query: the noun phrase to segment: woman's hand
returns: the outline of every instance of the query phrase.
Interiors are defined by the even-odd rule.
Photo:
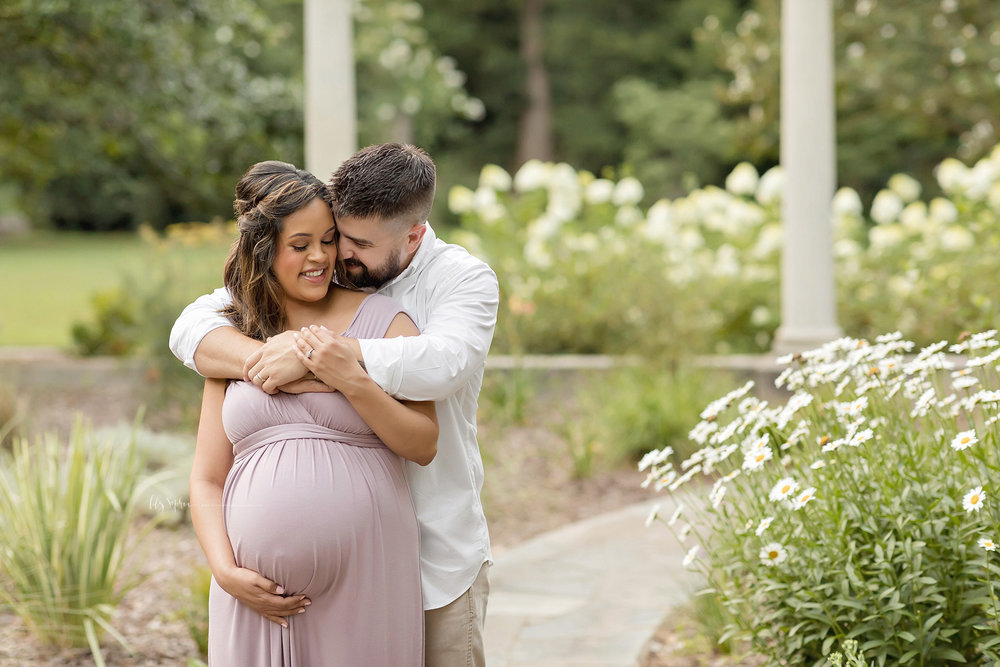
[[[234,566],[216,576],[216,581],[224,590],[242,603],[271,621],[287,628],[288,624],[284,618],[304,612],[311,601],[303,595],[285,596],[282,588],[253,570]]]
[[[324,327],[313,325],[296,333],[295,339],[296,353],[300,362],[320,380],[334,390],[343,391],[343,386],[366,378],[365,372],[355,356],[353,349],[345,337],[334,334]]]
[[[282,386],[301,379],[308,373],[297,358],[293,338],[296,332],[286,331],[267,339],[264,345],[247,359],[244,366],[244,379],[255,384],[269,394],[276,394]]]

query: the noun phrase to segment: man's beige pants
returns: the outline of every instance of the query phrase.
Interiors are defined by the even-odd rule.
[[[468,590],[455,600],[442,608],[425,611],[425,667],[485,667],[484,628],[486,610],[489,591],[488,564],[484,563],[476,579]]]

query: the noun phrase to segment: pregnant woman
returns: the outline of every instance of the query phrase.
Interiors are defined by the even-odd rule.
[[[225,313],[244,334],[262,340],[277,335],[300,336],[309,342],[304,361],[317,380],[286,389],[304,392],[269,395],[249,382],[206,381],[190,488],[192,520],[213,574],[209,606],[209,664],[215,666],[418,666],[423,664],[423,616],[420,586],[417,526],[404,473],[402,457],[426,465],[435,456],[438,427],[432,403],[399,402],[374,385],[333,331],[360,339],[418,334],[412,321],[391,298],[330,286],[336,260],[335,223],[321,181],[287,163],[271,161],[252,166],[237,185],[235,206],[240,233],[225,264],[224,280],[233,300]]]

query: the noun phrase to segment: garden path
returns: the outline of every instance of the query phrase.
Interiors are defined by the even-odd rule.
[[[587,519],[542,535],[497,554],[491,573],[491,589],[486,622],[487,664],[495,667],[632,667],[638,665],[643,649],[671,609],[685,602],[700,582],[696,575],[681,568],[685,550],[661,523],[646,527],[646,520],[655,505],[660,504],[660,513],[669,516],[676,507],[674,498],[665,496],[655,501],[647,501]]]

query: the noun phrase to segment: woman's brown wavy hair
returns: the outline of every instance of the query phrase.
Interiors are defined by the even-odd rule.
[[[237,184],[234,204],[239,234],[228,255],[224,270],[224,283],[231,295],[231,304],[220,310],[245,336],[262,340],[284,331],[283,291],[272,269],[284,218],[301,209],[317,197],[328,200],[326,186],[314,175],[291,164],[278,161],[265,161],[252,165]]]

